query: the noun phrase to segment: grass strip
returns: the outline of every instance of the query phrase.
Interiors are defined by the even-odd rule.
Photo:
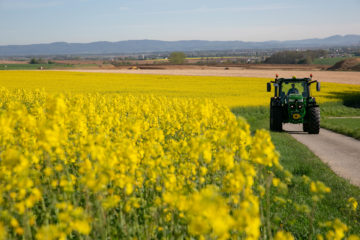
[[[327,129],[346,135],[360,140],[360,119],[356,118],[342,118],[334,119],[326,118],[322,118],[321,122],[321,126]]]
[[[330,118],[333,117],[345,117],[360,116],[360,108],[358,105],[360,102],[359,96],[356,96],[351,99],[344,99],[344,102],[332,102],[324,103],[320,105],[321,111],[321,127],[355,138],[360,140],[360,119],[352,118]]]

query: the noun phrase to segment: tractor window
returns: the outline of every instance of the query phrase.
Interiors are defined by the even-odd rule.
[[[305,82],[285,82],[282,84],[281,91],[281,95],[284,96],[284,95],[287,96],[291,94],[300,94],[304,97],[306,97],[308,96],[306,84],[308,84]]]

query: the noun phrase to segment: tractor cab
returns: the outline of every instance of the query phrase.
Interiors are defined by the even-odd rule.
[[[291,94],[292,95],[299,95],[303,97],[308,97],[309,94],[308,91],[307,83],[305,81],[301,82],[295,82],[283,81],[280,85],[279,92],[280,90],[280,96],[288,98],[285,100],[288,100]]]

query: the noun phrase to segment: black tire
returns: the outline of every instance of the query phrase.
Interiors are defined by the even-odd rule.
[[[282,131],[282,108],[280,107],[275,106],[271,106],[270,109],[270,130],[273,131]]]
[[[309,130],[308,131],[309,127],[309,120],[308,115],[309,117],[308,110],[304,118],[303,125],[303,130],[304,132],[308,132]]]
[[[308,133],[311,134],[319,134],[320,128],[320,109],[317,105],[316,107],[313,107],[309,108],[307,113],[308,115]]]
[[[303,130],[304,132],[308,132],[308,122],[304,122],[303,125]]]
[[[270,106],[270,130],[273,131],[274,131],[274,120],[273,117],[274,119],[273,112],[273,108],[274,107]]]

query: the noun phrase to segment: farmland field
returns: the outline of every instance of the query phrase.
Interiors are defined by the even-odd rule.
[[[347,58],[350,58],[348,57],[335,57],[331,58],[318,58],[313,61],[313,64],[328,65],[334,65],[334,64]]]
[[[140,239],[177,238],[220,239],[236,238],[245,239],[281,239],[325,237],[335,239],[359,233],[358,189],[342,183],[343,198],[334,204],[338,198],[316,173],[309,179],[312,164],[296,166],[279,157],[268,131],[252,129],[242,117],[236,117],[231,111],[246,118],[257,127],[264,128],[270,94],[265,92],[266,78],[143,75],[99,73],[20,71],[0,71],[0,160],[0,239],[104,239],[135,238]],[[346,96],[360,94],[360,86],[329,83],[323,83],[322,92],[314,94],[320,102],[342,101]],[[285,143],[293,149],[298,149],[297,143],[287,138]],[[302,148],[298,148],[308,158],[316,158]],[[285,140],[278,135],[274,135],[277,142]],[[281,152],[285,154],[290,149],[282,147]],[[301,157],[295,157],[294,161],[301,162]],[[328,206],[339,208],[332,212]],[[335,194],[340,193],[333,183]],[[318,162],[316,167],[323,168]],[[241,105],[241,110],[234,110]],[[358,239],[353,235],[349,238]]]
[[[56,63],[52,64],[26,64],[28,63],[21,64],[18,63],[14,64],[0,64],[0,70],[33,70],[40,69],[41,67],[44,69],[51,69],[58,68],[56,69],[69,68],[74,68],[74,65],[70,64],[60,64]]]
[[[248,66],[230,67],[226,70],[221,67],[213,67],[191,66],[182,65],[170,66],[156,66],[161,69],[142,69],[132,70],[127,67],[129,66],[117,69],[77,69],[72,71],[82,72],[103,73],[124,73],[139,74],[143,75],[147,74],[158,75],[193,76],[241,77],[260,78],[274,78],[276,72],[280,77],[289,78],[293,76],[302,77],[308,77],[312,72],[315,79],[325,82],[360,85],[360,75],[358,72],[344,71],[325,71],[321,70],[315,65],[304,66],[292,65],[254,64]]]
[[[0,73],[0,86],[12,89],[18,88],[31,89],[43,89],[47,92],[54,93],[64,92],[83,93],[127,94],[136,95],[151,94],[172,97],[180,97],[209,98],[229,107],[244,106],[266,106],[268,105],[271,94],[266,92],[266,83],[272,79],[266,78],[233,77],[197,76],[150,75],[136,74],[93,73],[82,72],[36,71],[4,71]],[[317,99],[320,103],[328,101],[338,101],[343,99],[344,95],[349,94],[355,94],[360,92],[360,85],[352,85],[331,83],[323,82],[321,92],[316,93]]]

